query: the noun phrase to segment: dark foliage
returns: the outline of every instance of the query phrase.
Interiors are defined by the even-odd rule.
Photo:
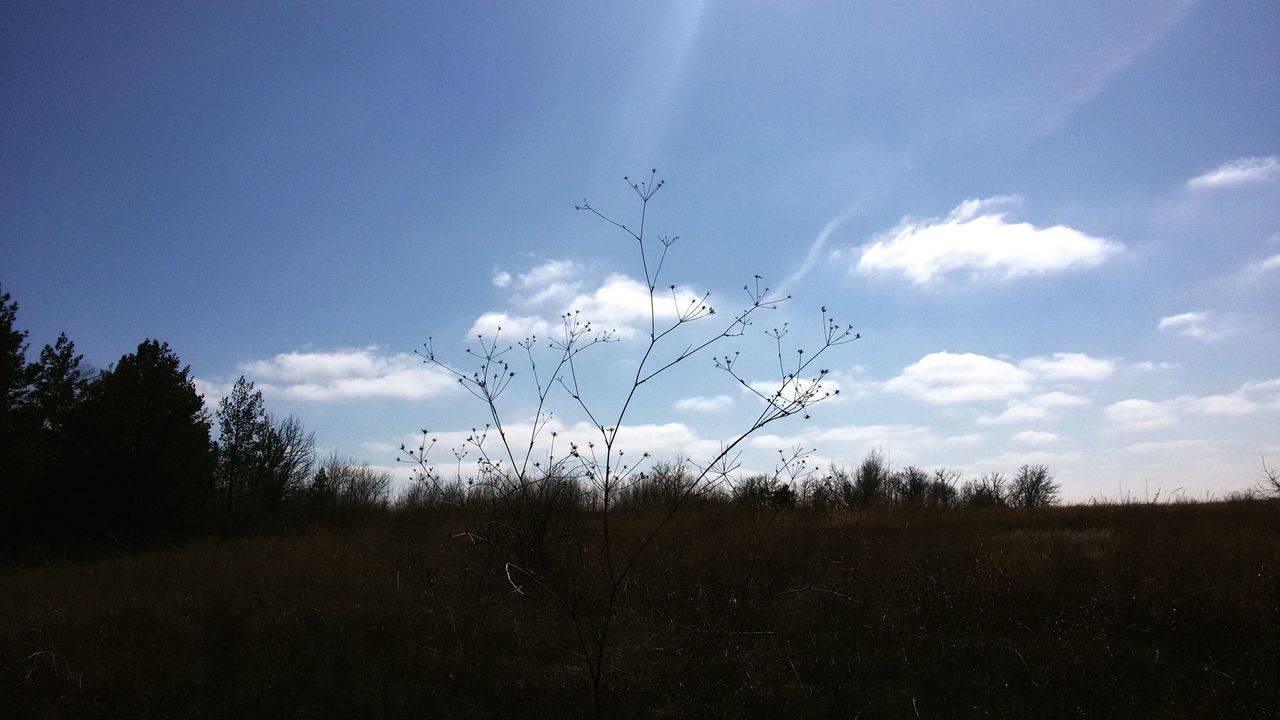
[[[205,524],[202,516],[211,499],[214,462],[209,416],[186,368],[166,343],[148,339],[94,381],[67,422],[60,479],[67,532],[117,538],[130,543],[180,537]]]

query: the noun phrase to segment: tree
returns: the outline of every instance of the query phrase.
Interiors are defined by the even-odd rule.
[[[260,452],[266,442],[270,427],[261,392],[255,390],[252,382],[241,375],[233,386],[231,393],[220,401],[216,414],[219,430],[217,445],[217,481],[224,498],[224,531],[230,531],[233,522],[238,498],[260,467]]]
[[[166,343],[147,339],[89,385],[83,399],[67,422],[68,435],[75,440],[67,450],[68,466],[61,479],[68,486],[72,514],[81,527],[70,529],[93,534],[103,532],[127,541],[143,541],[184,535],[201,525],[211,494],[214,457],[210,436],[210,418],[186,368]]]
[[[60,432],[89,384],[83,364],[83,356],[76,354],[74,343],[64,334],[59,335],[53,346],[45,345],[40,354],[38,361],[28,369],[31,382],[30,403],[42,430],[49,434],[55,435]]]
[[[1280,498],[1280,471],[1275,465],[1269,465],[1265,455],[1260,458],[1261,465],[1261,469],[1258,475],[1258,480],[1256,488],[1256,494],[1262,497]]]
[[[27,332],[15,329],[18,304],[12,301],[8,293],[0,293],[0,547],[15,546],[24,535],[31,520],[28,513],[34,503],[33,493],[35,488],[31,480],[31,465],[32,455],[29,444],[31,427],[29,408],[29,376],[26,369]]]
[[[8,293],[0,293],[0,448],[5,456],[17,449],[18,437],[21,433],[23,408],[26,404],[29,384],[26,366],[27,332],[15,329],[16,315],[19,305],[13,301]]]
[[[260,464],[253,478],[254,488],[257,498],[268,511],[277,510],[287,500],[304,490],[315,462],[314,432],[307,432],[300,420],[292,414],[278,421],[272,421],[268,415],[268,428],[262,441],[257,458]]]
[[[891,484],[892,476],[888,460],[880,449],[873,449],[867,455],[857,469],[854,482],[854,496],[858,504],[862,507],[878,504],[885,499]]]
[[[1013,481],[1010,493],[1010,504],[1020,507],[1039,507],[1057,504],[1060,487],[1045,465],[1023,465],[1019,470]]]
[[[931,476],[923,469],[915,466],[907,466],[893,473],[891,481],[894,496],[899,503],[907,505],[925,505],[929,498]]]
[[[979,507],[983,508],[998,507],[1004,507],[1009,504],[1010,490],[1006,479],[1002,473],[996,472],[991,472],[974,481],[966,482],[962,487],[960,493],[961,502],[968,507]]]
[[[348,510],[366,510],[385,506],[390,497],[390,491],[393,478],[389,472],[375,469],[367,463],[359,462],[352,458],[342,456],[334,452],[325,459],[313,485],[316,491],[325,490],[339,507]]]

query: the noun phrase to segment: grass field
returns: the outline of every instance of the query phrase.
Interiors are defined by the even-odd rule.
[[[1280,684],[1280,502],[1236,502],[990,510],[751,511],[724,503],[687,508],[646,549],[608,613],[597,523],[582,517],[558,523],[543,555],[512,574],[498,548],[465,535],[465,518],[442,510],[289,534],[218,541],[93,561],[12,567],[0,573],[0,718],[589,717],[596,713],[576,626],[610,626],[602,707],[608,716],[867,718],[1009,717],[1276,718]],[[654,514],[615,516],[613,530],[618,553],[635,546],[654,524]]]

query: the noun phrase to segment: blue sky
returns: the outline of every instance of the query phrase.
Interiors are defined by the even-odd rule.
[[[620,342],[592,349],[584,380],[604,406],[643,348],[635,298],[641,271],[633,240],[574,206],[583,200],[628,223],[639,207],[621,176],[665,178],[647,219],[653,232],[679,236],[663,278],[731,312],[755,273],[795,299],[719,351],[741,350],[763,383],[774,351],[762,331],[789,321],[788,342],[816,344],[822,305],[864,336],[825,359],[841,397],[757,435],[743,463],[763,468],[777,449],[803,444],[821,461],[852,462],[879,446],[898,464],[951,465],[971,475],[1041,461],[1056,472],[1069,499],[1176,491],[1198,498],[1252,484],[1262,455],[1280,455],[1280,43],[1280,6],[1270,2],[1122,2],[1049,9],[1041,4],[779,3],[71,4],[8,2],[0,11],[0,281],[21,305],[19,320],[37,347],[65,330],[92,364],[106,366],[147,336],[167,340],[191,367],[211,402],[242,372],[264,389],[273,412],[301,416],[323,446],[392,466],[396,447],[421,427],[441,432],[443,449],[485,420],[484,409],[411,354],[431,336],[439,355],[462,367],[467,336],[502,315],[506,334],[540,329],[573,308],[619,332]],[[760,410],[706,355],[643,392],[623,435],[635,450],[703,457]],[[533,417],[532,388],[517,383],[503,408],[516,425]],[[551,395],[561,430],[570,435],[581,420],[563,393]],[[690,340],[712,329],[690,324]]]

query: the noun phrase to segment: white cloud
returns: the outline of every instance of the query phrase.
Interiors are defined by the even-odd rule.
[[[480,334],[491,337],[498,326],[502,327],[504,337],[512,341],[535,335],[542,337],[561,334],[559,315],[576,312],[581,321],[600,331],[613,331],[618,338],[634,337],[643,329],[647,331],[651,311],[660,323],[669,323],[703,303],[703,295],[683,287],[657,289],[652,304],[646,284],[623,274],[611,274],[597,285],[587,278],[585,266],[573,260],[553,260],[540,262],[525,272],[516,275],[500,270],[494,270],[493,285],[514,290],[508,309],[489,311],[478,317],[468,332],[469,340]]]
[[[1058,466],[1064,461],[1078,458],[1078,453],[1060,453],[1041,450],[1031,450],[1029,451],[1010,451],[995,457],[983,459],[974,463],[974,467],[1001,468],[1010,469],[1017,468],[1023,465],[1047,465],[1052,468]]]
[[[360,349],[345,349],[328,352],[303,352],[281,353],[268,360],[243,363],[238,368],[266,395],[276,395],[294,400],[320,402],[377,398],[422,399],[439,396],[453,391],[457,386],[456,381],[443,370],[426,364],[416,355],[401,353],[386,355],[371,347]]]
[[[744,392],[754,391],[756,400],[760,401],[756,395],[766,398],[772,398],[779,394],[784,402],[793,402],[803,395],[810,396],[809,404],[819,401],[832,404],[841,402],[849,397],[842,382],[829,375],[822,377],[798,377],[782,385],[782,380],[760,380],[748,382]],[[855,383],[856,391],[853,396],[860,397],[865,394],[865,383]]]
[[[1040,445],[1052,443],[1060,441],[1062,437],[1056,433],[1030,430],[1019,432],[1012,436],[1012,440],[1017,443],[1031,445]]]
[[[956,354],[944,351],[930,354],[904,369],[901,374],[885,383],[886,389],[907,394],[930,403],[946,404],[1005,399],[1030,391],[1034,376],[1031,372],[998,359],[971,353]]]
[[[1146,431],[1158,429],[1172,425],[1178,420],[1174,408],[1167,404],[1139,399],[1128,399],[1111,404],[1104,409],[1104,417],[1112,429],[1123,431]]]
[[[1236,416],[1252,414],[1260,409],[1258,403],[1238,395],[1213,395],[1208,397],[1196,398],[1188,401],[1188,407],[1193,411],[1201,414],[1215,416]]]
[[[550,322],[538,316],[521,316],[511,315],[505,312],[487,312],[478,317],[468,332],[468,338],[473,339],[481,335],[490,340],[496,337],[509,342],[514,342],[534,336],[549,337],[555,329]]]
[[[1181,450],[1211,447],[1212,443],[1204,440],[1169,440],[1167,441],[1151,441],[1135,443],[1125,448],[1126,452],[1143,454],[1148,453],[1167,453],[1174,450]]]
[[[229,395],[233,387],[233,383],[227,382],[216,382],[207,380],[200,378],[194,378],[193,381],[197,394],[201,395],[206,406],[210,408],[215,408],[221,399]]]
[[[553,301],[561,301],[572,296],[581,289],[583,282],[579,277],[584,270],[583,266],[572,260],[546,260],[515,278],[514,285],[521,290],[520,301],[525,303],[536,304]]]
[[[687,312],[702,302],[702,297],[685,288],[657,289],[651,306],[648,289],[643,283],[622,274],[612,274],[593,292],[575,297],[567,306],[566,310],[579,312],[582,318],[602,330],[615,330],[620,337],[629,337],[635,335],[643,325],[647,329],[651,311],[659,322],[670,322],[683,312]]]
[[[1232,333],[1234,329],[1228,321],[1212,311],[1197,311],[1162,317],[1158,324],[1158,330],[1176,332],[1183,335],[1207,342],[1211,342],[1222,338]]]
[[[1251,393],[1258,392],[1262,393],[1269,392],[1280,392],[1280,378],[1261,381],[1253,381],[1247,382],[1241,386],[1240,392],[1247,393]]]
[[[653,460],[671,460],[687,457],[705,464],[721,451],[721,441],[704,438],[684,423],[671,423],[624,425],[620,427],[613,451],[623,451],[622,461],[629,465],[643,462],[643,454],[648,452]],[[555,417],[539,427],[529,462],[545,462],[552,452],[558,460],[568,457],[575,443],[583,456],[591,456],[593,450],[602,464],[605,460],[603,439],[599,428],[587,422],[577,422],[569,426]],[[456,451],[467,452],[462,464],[462,475],[474,474],[475,462],[479,454],[469,438],[475,437],[475,432],[467,430],[451,430],[428,433],[437,442],[430,453],[429,461],[442,463]],[[504,429],[518,463],[522,462],[533,432],[533,425],[528,421],[504,423]],[[483,444],[490,458],[504,460],[504,467],[510,464],[498,434],[491,430]],[[415,434],[401,440],[409,449],[417,449],[422,441],[422,434]],[[451,465],[447,476],[452,476],[455,471]]]
[[[1129,365],[1128,368],[1140,372],[1152,372],[1158,370],[1169,370],[1177,368],[1181,366],[1177,363],[1164,362],[1140,361]]]
[[[1251,264],[1246,267],[1245,272],[1247,276],[1256,278],[1269,273],[1273,271],[1280,270],[1280,254],[1274,254],[1260,261]]]
[[[828,455],[844,462],[856,462],[871,449],[887,449],[897,460],[911,457],[913,448],[930,448],[941,442],[928,427],[908,425],[847,425],[825,429],[809,426],[792,435],[763,434],[752,437],[749,443],[755,448],[773,451],[799,446],[820,448]],[[962,444],[967,438],[960,436],[955,442]]]
[[[1231,394],[1218,394],[1200,397],[1187,395],[1170,400],[1158,402],[1138,399],[1131,399],[1112,404],[1105,409],[1105,416],[1112,429],[1141,431],[1157,429],[1171,425],[1177,421],[1179,411],[1214,417],[1237,417],[1255,414],[1262,411],[1280,409],[1280,378],[1270,380],[1247,382]]]
[[[1102,380],[1112,375],[1116,369],[1113,361],[1097,358],[1081,353],[1054,353],[1048,357],[1033,357],[1020,362],[1019,366],[1033,372],[1046,380]]]
[[[920,219],[906,218],[896,227],[873,238],[872,242],[862,247],[856,269],[859,274],[899,273],[917,285],[925,285],[955,273],[966,272],[970,275],[1006,279],[1055,273],[1071,269],[1097,266],[1121,250],[1120,244],[1061,225],[1039,228],[1027,223],[1014,223],[1006,221],[1007,213],[997,211],[996,207],[1018,201],[1010,196],[981,200],[968,200],[957,207],[945,218]]]
[[[722,394],[712,397],[695,396],[681,399],[674,403],[674,409],[678,411],[707,412],[721,411],[733,405],[733,398]]]
[[[1280,157],[1275,156],[1242,158],[1225,163],[1205,173],[1187,180],[1187,187],[1197,190],[1228,188],[1268,182],[1280,177]]]
[[[1059,391],[1055,391],[1024,399],[1008,400],[1006,409],[999,415],[995,416],[986,415],[978,417],[977,422],[984,425],[1009,424],[1032,421],[1047,420],[1055,416],[1055,412],[1058,408],[1081,406],[1089,402],[1086,398]]]

